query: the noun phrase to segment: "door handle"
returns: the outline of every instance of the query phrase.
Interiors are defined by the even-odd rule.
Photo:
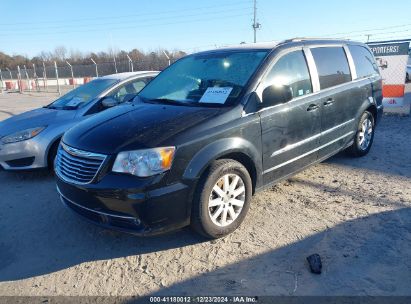
[[[334,103],[334,99],[330,98],[326,100],[323,104],[324,106],[328,106],[333,104]]]
[[[307,107],[307,111],[314,111],[318,109],[320,107],[316,104],[310,104],[308,108]]]

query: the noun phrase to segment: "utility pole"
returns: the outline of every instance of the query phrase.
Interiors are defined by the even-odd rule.
[[[372,34],[368,34],[364,35],[367,36],[367,42],[369,42],[370,38],[371,35],[372,37]]]
[[[256,33],[257,29],[261,28],[261,24],[257,22],[257,0],[254,0],[254,6],[253,23],[252,25],[254,33],[254,42],[255,44],[257,40]]]

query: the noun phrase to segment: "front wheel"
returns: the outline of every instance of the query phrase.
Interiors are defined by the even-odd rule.
[[[191,219],[191,225],[194,230],[204,236],[213,239],[225,236],[237,229],[245,217],[248,210],[252,194],[252,184],[250,176],[246,168],[240,163],[236,161],[228,159],[222,159],[214,162],[204,174],[200,181],[193,204]]]
[[[366,111],[362,114],[360,119],[356,134],[354,140],[354,142],[347,150],[350,154],[356,157],[360,157],[367,154],[371,148],[373,142],[375,129],[375,123],[374,116],[370,112]]]

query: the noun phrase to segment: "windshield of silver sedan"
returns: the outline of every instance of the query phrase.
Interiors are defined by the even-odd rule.
[[[242,94],[244,87],[268,53],[264,50],[245,50],[243,51],[222,51],[192,55],[179,60],[161,73],[154,79],[140,92],[139,96],[146,102],[154,102],[181,105],[213,106],[232,105],[238,101],[238,97]]]
[[[47,108],[54,109],[58,109],[69,110],[76,109],[83,106],[109,88],[119,80],[113,79],[96,79],[76,88],[64,95],[59,98],[51,104],[47,106]]]

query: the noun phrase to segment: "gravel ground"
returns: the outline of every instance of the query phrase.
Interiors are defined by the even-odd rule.
[[[204,242],[188,229],[157,237],[141,238],[105,230],[85,222],[63,207],[56,192],[52,176],[45,173],[28,173],[20,174],[0,172],[0,295],[149,295],[153,294],[172,295],[360,295],[411,295],[411,140],[411,117],[385,116],[378,127],[372,151],[365,158],[353,159],[342,153],[256,195],[246,220],[238,230],[224,239]],[[25,110],[46,104],[54,97],[49,94],[35,94],[31,96],[15,94],[0,95],[0,120]],[[323,260],[323,273],[319,275],[310,274],[305,258],[312,253],[319,253]]]

